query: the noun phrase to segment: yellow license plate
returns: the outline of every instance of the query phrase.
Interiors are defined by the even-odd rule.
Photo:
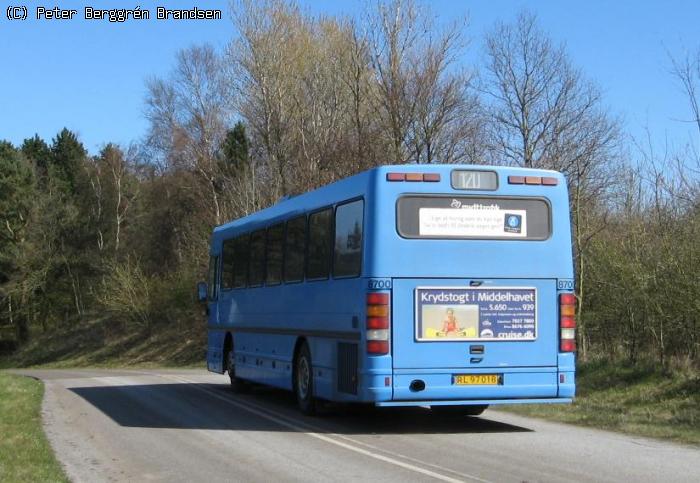
[[[499,385],[499,374],[461,374],[459,375],[453,375],[453,385]]]

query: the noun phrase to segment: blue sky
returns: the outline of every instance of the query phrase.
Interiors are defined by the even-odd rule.
[[[124,144],[141,139],[148,127],[142,113],[146,78],[165,75],[173,67],[175,51],[195,43],[208,42],[223,48],[234,33],[229,16],[228,2],[211,0],[198,2],[177,0],[145,1],[140,4],[144,8],[161,6],[172,8],[220,8],[224,13],[222,21],[130,21],[123,24],[81,20],[83,6],[132,8],[140,3],[107,0],[53,2],[65,8],[78,8],[80,17],[72,21],[39,21],[32,18],[22,22],[6,20],[5,9],[16,1],[0,0],[0,57],[3,65],[0,71],[0,138],[17,144],[37,133],[48,141],[64,126],[77,132],[90,152],[95,154],[102,145],[110,141]],[[600,87],[609,110],[622,118],[627,132],[638,138],[644,136],[644,127],[648,125],[656,142],[667,140],[678,147],[696,135],[691,125],[681,122],[691,115],[678,83],[670,76],[668,52],[680,57],[688,49],[700,49],[700,0],[647,1],[643,0],[587,1],[541,0],[439,0],[431,2],[433,11],[443,21],[467,14],[471,21],[466,34],[472,41],[463,61],[468,65],[479,62],[483,54],[483,34],[499,20],[510,21],[523,6],[537,14],[541,25],[556,42],[565,42],[573,63]],[[307,0],[303,2],[312,13],[360,13],[363,3],[349,0],[329,2]],[[40,2],[26,1],[30,10]]]

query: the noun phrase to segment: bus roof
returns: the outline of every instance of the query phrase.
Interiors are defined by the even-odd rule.
[[[565,179],[560,172],[543,169],[503,166],[456,164],[404,164],[402,165],[385,165],[376,167],[342,179],[302,194],[285,197],[272,206],[215,227],[213,233],[214,237],[240,227],[246,227],[246,231],[267,225],[276,221],[293,217],[296,212],[300,214],[339,202],[361,196],[368,190],[371,181],[385,177],[387,172],[408,173],[425,173],[436,172],[442,175],[451,173],[454,169],[482,170],[495,171],[504,175],[534,175],[555,177],[561,180]]]

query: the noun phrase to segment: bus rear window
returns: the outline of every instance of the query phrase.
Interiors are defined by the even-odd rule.
[[[452,239],[543,240],[549,238],[551,231],[551,217],[549,204],[544,199],[532,198],[425,196],[406,196],[399,199],[397,206],[397,231],[404,238]]]

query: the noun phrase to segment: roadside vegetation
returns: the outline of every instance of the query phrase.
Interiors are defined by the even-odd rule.
[[[43,393],[43,386],[41,382],[33,379],[4,373],[0,373],[0,480],[10,482],[69,482],[56,459],[43,431],[40,412]]]
[[[608,111],[602,90],[578,68],[564,46],[550,38],[528,11],[497,24],[482,38],[472,38],[467,24],[438,22],[428,5],[408,0],[381,0],[358,18],[311,15],[292,0],[233,1],[233,37],[225,49],[200,44],[178,52],[170,74],[147,81],[145,107],[149,130],[144,138],[127,147],[106,142],[98,154],[88,154],[76,133],[64,128],[50,141],[30,133],[20,146],[0,141],[0,338],[12,337],[16,352],[0,357],[0,366],[61,365],[199,364],[205,351],[205,321],[194,295],[195,281],[206,279],[209,237],[214,226],[274,204],[281,199],[385,163],[433,163],[503,164],[563,171],[567,178],[572,212],[575,264],[581,396],[568,417],[631,431],[644,417],[672,426],[698,424],[679,400],[681,392],[697,402],[700,348],[700,45],[670,56],[667,68],[687,102],[674,111],[687,113],[689,140],[659,147],[652,132],[647,140],[631,139],[619,114]],[[668,400],[669,408],[653,406],[655,398]],[[608,388],[601,380],[606,373],[613,384]],[[619,403],[631,408],[629,421]],[[622,373],[610,373],[623,361]],[[481,58],[467,66],[465,58]]]
[[[27,367],[69,368],[86,367],[205,367],[206,333],[204,319],[200,316],[199,325],[172,325],[159,327],[155,330],[142,329],[138,330],[116,323],[107,317],[102,317],[83,321],[50,333],[40,333],[16,350],[0,354],[0,368]]]
[[[700,445],[700,373],[691,367],[677,362],[671,367],[664,368],[652,362],[632,364],[627,361],[613,362],[601,359],[579,365],[577,376],[577,395],[572,405],[515,405],[504,407],[509,412],[568,423],[650,437],[667,439],[682,443]]]

